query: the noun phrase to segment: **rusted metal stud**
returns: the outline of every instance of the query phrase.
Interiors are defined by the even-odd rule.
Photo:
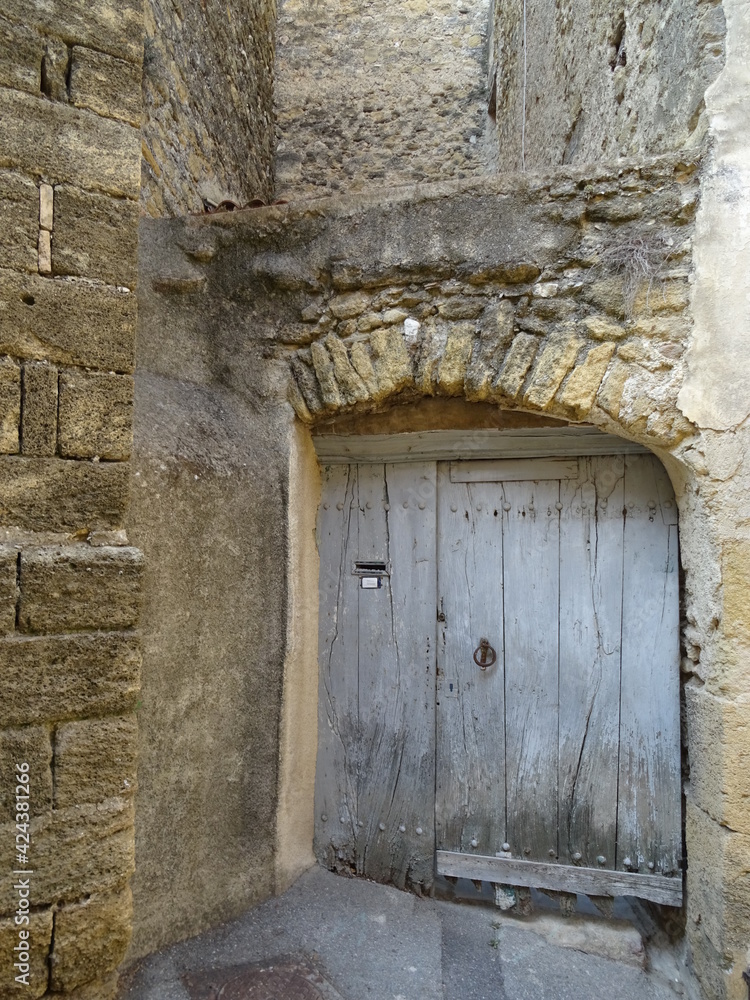
[[[323,503],[323,508],[324,510],[328,510],[329,508],[329,504],[327,503]]]
[[[322,814],[321,815],[321,820],[322,822],[326,822],[328,818],[326,814],[324,813]]]
[[[510,847],[509,843],[506,842],[502,844],[502,849],[505,853],[506,852],[510,851]]]
[[[417,835],[422,835],[423,831],[423,829],[419,826],[418,826],[415,831]]]
[[[476,838],[473,838],[470,842],[470,846],[475,849],[478,845],[478,842]]]
[[[338,502],[336,505],[337,510],[341,511],[341,509],[342,511],[344,506],[343,502]]]
[[[556,857],[556,851],[553,849],[549,849],[548,851],[548,855],[553,858]]]
[[[385,831],[386,828],[384,823],[380,822],[382,823],[379,823],[379,828],[381,831]]]
[[[579,852],[575,852],[572,856],[572,860],[576,862],[580,861],[582,858],[582,854]]]
[[[599,855],[597,858],[597,863],[603,866],[606,862],[606,857]]]

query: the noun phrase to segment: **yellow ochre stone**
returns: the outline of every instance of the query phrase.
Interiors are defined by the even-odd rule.
[[[348,403],[354,403],[366,400],[368,396],[367,390],[361,378],[350,362],[346,347],[342,341],[333,334],[329,334],[326,339],[326,345],[333,362],[334,373],[336,380]]]
[[[539,342],[538,338],[524,333],[519,333],[513,340],[504,365],[496,384],[496,388],[504,395],[512,399],[516,397],[520,391],[527,374],[537,353]]]
[[[448,337],[443,357],[440,363],[438,371],[438,385],[441,392],[450,395],[458,395],[462,393],[468,365],[471,356],[473,337],[466,333],[451,333]]]
[[[370,397],[374,396],[378,390],[377,380],[370,356],[365,345],[360,342],[355,342],[351,348],[351,357],[353,366],[363,382]]]
[[[378,386],[375,398],[380,400],[398,392],[413,383],[413,374],[411,361],[407,352],[400,327],[391,327],[373,331],[369,337],[375,360],[375,370]]]
[[[588,353],[583,363],[575,368],[564,387],[559,397],[559,401],[565,406],[573,410],[576,416],[580,418],[590,410],[615,349],[615,344],[604,344],[591,349]]]
[[[313,364],[320,387],[323,400],[327,408],[332,409],[340,408],[343,403],[334,374],[333,364],[329,354],[323,344],[316,342],[311,345],[311,352]]]
[[[575,361],[583,341],[576,336],[560,332],[552,335],[547,342],[532,374],[531,383],[524,396],[524,401],[530,405],[544,409],[550,404],[558,388]]]

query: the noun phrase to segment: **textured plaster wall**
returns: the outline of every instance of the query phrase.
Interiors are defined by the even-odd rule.
[[[552,6],[545,0],[508,2],[495,3],[493,54],[497,76],[498,165],[501,170],[538,170],[561,164],[581,164],[698,148],[705,136],[704,92],[721,69],[723,58],[724,18],[721,4],[712,0],[643,0],[635,5],[613,0],[557,0]]]
[[[143,69],[142,175],[141,205],[151,216],[176,215],[203,210],[205,203],[218,204],[227,198],[243,205],[255,197],[268,201],[272,193],[273,120],[273,73],[276,10],[274,0],[200,0],[145,0],[145,55]]]
[[[139,361],[135,395],[135,464],[129,530],[145,554],[143,631],[144,661],[140,708],[139,785],[136,819],[135,923],[131,959],[235,916],[273,893],[276,882],[275,860],[280,714],[287,619],[287,527],[289,432],[267,392],[268,372],[262,361],[268,333],[252,324],[250,295],[241,309],[217,291],[207,295],[193,258],[174,244],[175,223],[145,220],[141,225],[141,259]]]

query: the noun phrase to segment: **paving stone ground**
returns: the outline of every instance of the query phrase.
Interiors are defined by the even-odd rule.
[[[119,1000],[276,1000],[540,1000],[547,997],[566,1000],[673,1000],[677,995],[692,996],[692,983],[674,980],[664,972],[647,971],[648,960],[638,946],[638,935],[624,922],[559,917],[550,911],[523,923],[488,905],[471,905],[427,899],[362,880],[344,878],[314,867],[283,895],[214,930],[150,956],[124,974]],[[619,960],[581,951],[570,945],[583,937],[585,946],[623,957]]]

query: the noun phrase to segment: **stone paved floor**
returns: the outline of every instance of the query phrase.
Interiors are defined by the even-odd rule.
[[[638,934],[627,922],[575,917],[565,919],[551,911],[523,922],[492,907],[430,900],[362,880],[347,879],[314,867],[283,895],[269,901],[235,921],[149,957],[123,975],[120,1000],[533,1000],[602,1000],[673,1000],[678,995],[693,996],[692,985],[668,965],[649,972]],[[601,953],[580,952],[581,946]]]

